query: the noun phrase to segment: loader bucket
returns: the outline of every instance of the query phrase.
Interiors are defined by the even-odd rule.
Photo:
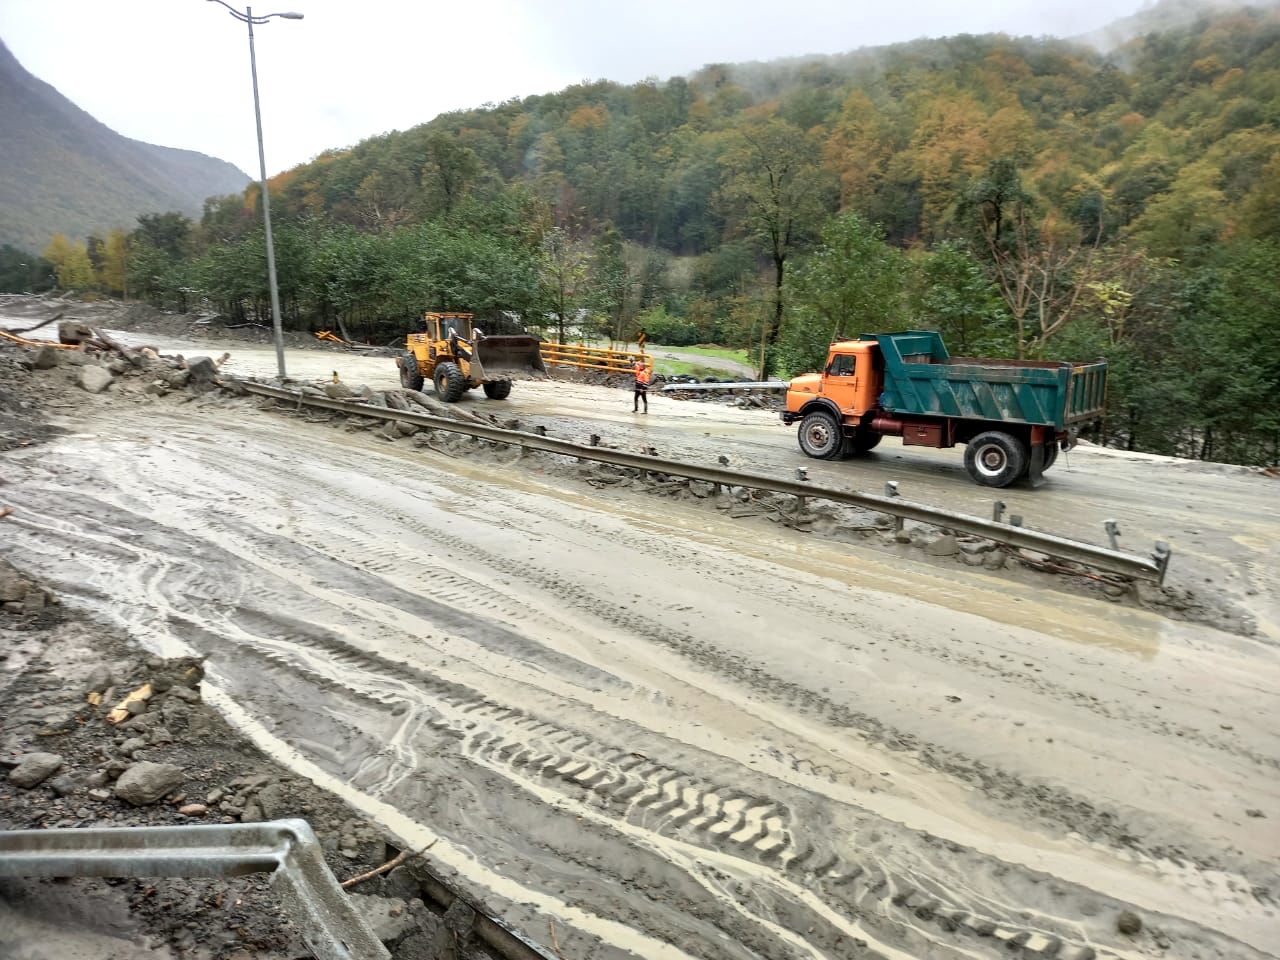
[[[498,335],[476,340],[473,345],[473,377],[483,381],[546,378],[547,372],[542,360],[537,338],[525,335]]]

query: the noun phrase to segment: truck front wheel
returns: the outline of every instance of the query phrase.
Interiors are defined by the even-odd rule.
[[[840,426],[830,413],[819,410],[807,414],[801,421],[798,433],[798,441],[801,450],[809,457],[828,460],[840,457],[844,447],[844,437]]]
[[[965,466],[973,480],[982,485],[1001,488],[1010,485],[1023,474],[1027,466],[1028,452],[1025,444],[1015,436],[999,431],[988,431],[979,434],[967,442],[965,453]]]

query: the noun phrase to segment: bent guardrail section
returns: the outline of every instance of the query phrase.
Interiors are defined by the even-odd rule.
[[[390,960],[390,954],[354,908],[325,863],[321,847],[308,822],[297,818],[249,824],[116,828],[76,828],[0,832],[0,877],[229,877],[271,872],[273,885],[300,926],[306,944],[318,960]]]

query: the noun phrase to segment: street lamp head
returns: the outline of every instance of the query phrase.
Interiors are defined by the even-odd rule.
[[[299,20],[305,19],[303,13],[293,12],[285,12],[283,13],[274,14],[271,16],[277,16],[284,19]]]

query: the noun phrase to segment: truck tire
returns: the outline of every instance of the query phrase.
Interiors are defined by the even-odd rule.
[[[1044,462],[1042,468],[1042,472],[1048,470],[1055,462],[1058,456],[1059,450],[1057,442],[1052,442],[1045,445],[1044,456]]]
[[[400,382],[405,389],[416,391],[421,391],[424,381],[416,356],[410,351],[406,351],[401,358],[400,367]]]
[[[872,431],[859,429],[847,437],[845,443],[847,456],[852,456],[864,455],[874,449],[883,440],[883,435]]]
[[[803,453],[812,458],[828,460],[837,459],[842,455],[845,445],[842,429],[832,414],[822,410],[816,410],[806,415],[801,421],[798,432],[798,443]]]
[[[986,431],[975,436],[967,442],[964,458],[966,469],[973,480],[982,485],[1001,488],[1009,485],[1025,473],[1028,462],[1028,450],[1023,441],[1003,431]]]
[[[455,363],[445,362],[437,365],[434,376],[434,385],[437,395],[443,402],[450,403],[456,402],[462,395],[466,388],[466,381],[461,370]]]
[[[483,384],[483,389],[487,397],[494,400],[503,400],[510,396],[512,388],[512,383],[508,380],[502,380],[500,381],[491,381]]]

